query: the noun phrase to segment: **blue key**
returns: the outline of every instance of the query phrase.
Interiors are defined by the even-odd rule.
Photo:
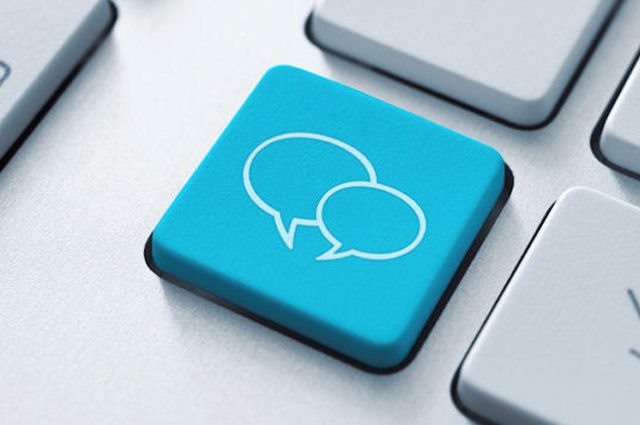
[[[342,85],[290,66],[277,66],[268,71],[152,232],[149,260],[162,275],[231,304],[248,314],[367,369],[389,372],[406,363],[428,321],[491,212],[505,190],[505,165],[500,155],[490,147]]]

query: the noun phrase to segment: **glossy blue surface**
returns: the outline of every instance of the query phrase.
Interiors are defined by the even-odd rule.
[[[293,67],[281,66],[269,70],[153,231],[152,257],[160,270],[375,368],[391,368],[404,360],[504,188],[504,162],[495,149],[344,86]]]

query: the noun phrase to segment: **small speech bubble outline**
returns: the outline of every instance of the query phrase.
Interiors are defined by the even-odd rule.
[[[273,217],[278,232],[284,243],[289,249],[293,249],[294,239],[297,226],[318,226],[318,221],[316,217],[309,218],[299,217],[292,217],[289,223],[285,223],[282,216],[282,213],[265,202],[258,194],[254,188],[251,179],[251,168],[254,160],[259,154],[263,150],[274,144],[285,140],[294,139],[308,139],[330,144],[339,148],[347,152],[357,159],[363,166],[369,177],[370,182],[377,183],[377,176],[374,168],[370,161],[359,151],[352,146],[337,139],[320,134],[303,132],[294,132],[283,134],[269,138],[258,145],[251,153],[245,162],[243,170],[243,181],[246,192],[254,203],[263,211]]]
[[[426,218],[424,213],[420,206],[412,198],[396,189],[376,182],[357,181],[344,183],[336,186],[327,192],[320,201],[317,207],[316,214],[318,226],[322,234],[332,245],[330,249],[316,258],[319,261],[336,260],[352,256],[370,260],[388,260],[397,258],[406,255],[415,249],[421,242],[426,232]],[[343,249],[343,244],[330,232],[323,219],[323,209],[329,198],[338,192],[351,188],[370,188],[386,192],[398,198],[408,205],[414,212],[418,220],[419,228],[416,236],[412,242],[400,250],[386,253],[370,253],[351,248]]]

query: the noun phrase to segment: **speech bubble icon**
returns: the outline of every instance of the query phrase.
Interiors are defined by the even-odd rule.
[[[388,260],[400,257],[413,251],[422,241],[426,232],[426,217],[421,207],[412,198],[396,189],[376,182],[354,181],[338,185],[328,191],[322,198],[317,206],[316,215],[319,228],[324,236],[332,245],[328,251],[316,258],[320,261],[335,260],[352,256],[370,260]]]
[[[262,210],[273,217],[278,233],[288,248],[292,250],[297,226],[317,226],[316,207],[324,194],[331,188],[343,182],[358,180],[377,181],[376,173],[370,161],[359,151],[350,145],[334,138],[314,133],[286,133],[268,139],[259,144],[248,156],[243,169],[243,181],[246,192],[254,203]]]

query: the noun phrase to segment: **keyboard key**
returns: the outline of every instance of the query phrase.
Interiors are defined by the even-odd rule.
[[[323,0],[316,8],[311,18],[310,35],[319,45],[353,58],[517,125],[529,127],[542,124],[549,118],[608,16],[614,10],[615,0],[541,0],[529,2],[518,1],[434,0],[430,1],[410,0]]]
[[[640,389],[640,311],[637,301],[640,295],[640,209],[590,189],[574,188],[562,195],[549,214],[461,366],[455,387],[459,403],[476,417],[498,424],[637,424]]]
[[[22,133],[51,96],[87,53],[113,21],[114,16],[111,4],[105,0],[3,0],[0,4],[0,158]]]
[[[282,66],[270,69],[155,228],[151,240],[151,255],[147,252],[152,268],[173,280],[212,295],[291,332],[367,369],[390,370],[406,360],[468,250],[507,186],[503,158],[492,148],[339,84],[295,68]]]
[[[607,116],[602,129],[596,129],[596,148],[600,155],[604,158],[604,162],[610,164],[615,168],[623,169],[636,175],[640,175],[640,118],[640,70],[640,61],[636,60],[636,64],[632,70],[613,106]]]

